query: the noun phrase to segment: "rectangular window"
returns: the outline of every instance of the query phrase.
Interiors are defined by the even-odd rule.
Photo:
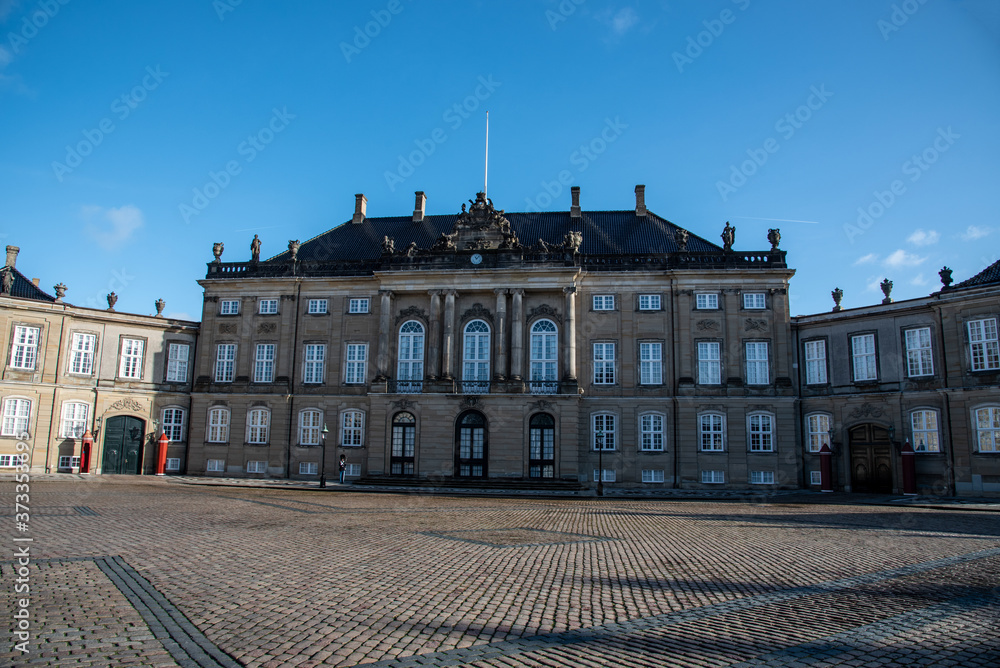
[[[320,411],[316,410],[305,410],[300,413],[300,421],[299,444],[309,446],[320,444],[321,426],[322,415]]]
[[[361,474],[361,464],[348,464],[345,471],[345,477],[359,477]]]
[[[12,468],[21,465],[22,461],[26,461],[26,454],[16,454],[12,455],[0,455],[0,468]]]
[[[363,444],[363,437],[364,415],[361,411],[347,411],[343,413],[342,424],[342,445],[345,447],[361,447]]]
[[[263,299],[259,301],[259,314],[278,314],[278,299]]]
[[[208,472],[224,472],[225,468],[225,461],[221,459],[208,459],[207,462],[207,468],[206,466]]]
[[[248,419],[248,433],[247,442],[250,444],[267,444],[269,435],[269,424],[270,412],[266,409],[254,409],[249,412]]]
[[[854,377],[855,382],[877,380],[877,371],[875,341],[875,334],[866,334],[851,336],[851,342]]]
[[[93,371],[93,365],[96,346],[96,335],[80,333],[74,333],[72,337],[70,373],[85,375],[91,375]]]
[[[170,442],[179,442],[183,440],[184,410],[180,408],[165,408],[163,411],[163,419],[162,423],[163,429],[163,433],[166,434]]]
[[[641,294],[639,297],[639,310],[645,311],[652,310],[661,310],[661,296],[658,294]]]
[[[328,313],[328,299],[308,299],[308,314],[324,314]]]
[[[614,295],[593,295],[593,311],[606,310],[614,310]]]
[[[350,384],[364,384],[366,373],[367,344],[347,344],[345,376],[345,383]]]
[[[764,484],[769,485],[774,484],[774,471],[750,471],[750,484]]]
[[[229,411],[223,408],[214,408],[209,411],[209,425],[207,441],[215,443],[223,443],[228,441]]]
[[[121,356],[119,372],[119,377],[131,379],[141,379],[142,374],[144,342],[142,340],[126,338],[122,340]]]
[[[975,421],[977,432],[978,451],[995,453],[1000,451],[1000,407],[987,407],[975,410]]]
[[[275,344],[257,344],[256,349],[254,375],[254,383],[268,383],[273,382],[274,372]]]
[[[714,293],[698,293],[696,296],[696,308],[701,310],[708,309],[718,309],[718,295]]]
[[[664,472],[662,469],[654,470],[644,469],[642,471],[642,483],[663,483],[665,479]]]
[[[615,383],[615,343],[593,343],[594,357],[594,384],[602,384],[611,385]]]
[[[166,462],[165,471],[180,471],[180,458],[167,458]]]
[[[7,398],[3,404],[3,415],[2,428],[0,428],[0,435],[7,436],[19,436],[28,432],[31,403],[28,399],[21,399]]]
[[[721,369],[720,346],[719,342],[698,342],[699,375],[698,384],[721,384]]]
[[[648,414],[640,416],[641,444],[642,451],[662,451],[664,442],[664,423],[663,416],[659,414]]]
[[[76,467],[80,467],[80,456],[60,456],[58,463],[58,468],[63,469]]]
[[[805,342],[806,380],[806,384],[825,384],[827,380],[826,353],[826,346],[824,340],[818,340]]]
[[[237,344],[219,344],[217,348],[217,353],[215,373],[215,382],[232,382],[234,378],[234,373]]]
[[[315,383],[323,383],[325,375],[325,358],[326,344],[306,344],[304,356],[304,369],[303,382],[312,384]]]
[[[816,453],[820,451],[824,445],[830,446],[830,416],[823,414],[814,414],[807,416],[807,436],[808,440],[807,445],[809,452]]]
[[[614,469],[603,469],[603,482],[616,482],[616,473]],[[593,481],[598,482],[599,469],[593,469]]]
[[[913,443],[914,452],[940,452],[937,412],[930,410],[919,410],[911,413],[911,420]]]
[[[725,482],[725,475],[724,471],[718,470],[701,470],[701,482],[705,484],[720,484]]]
[[[36,362],[40,328],[35,327],[17,326],[14,329],[14,336],[10,361],[10,368],[28,370],[34,370]]]
[[[769,452],[773,451],[773,434],[772,417],[769,415],[760,414],[749,416],[749,447],[751,452]]]
[[[89,411],[89,405],[85,403],[73,402],[67,402],[63,404],[62,417],[62,422],[60,434],[64,438],[80,438],[87,430],[87,419]]]
[[[185,344],[170,343],[168,347],[167,371],[166,378],[167,382],[186,382],[187,377],[190,346]]]
[[[246,473],[266,473],[267,467],[267,462],[263,461],[247,461]]]
[[[743,303],[744,309],[765,309],[766,305],[765,293],[743,293]]]
[[[769,383],[768,346],[767,342],[748,342],[745,344],[746,356],[746,383],[752,385],[765,385]]]
[[[722,415],[714,414],[704,414],[699,417],[700,445],[702,451],[723,451],[724,447],[724,424]]]
[[[299,467],[299,475],[318,475],[318,463],[314,462],[300,462]]]
[[[822,485],[822,476],[821,471],[810,471],[810,485]]]
[[[1000,344],[998,344],[998,337],[997,320],[993,318],[970,321],[968,325],[972,370],[977,371],[993,370],[1000,369]]]
[[[904,334],[907,359],[908,376],[913,377],[934,375],[933,367],[930,332],[930,328],[907,329]]]
[[[349,302],[349,313],[354,314],[365,314],[369,312],[370,302],[368,298],[352,298]]]
[[[239,310],[240,300],[220,300],[220,315],[234,315],[239,314]]]
[[[592,431],[593,445],[594,450],[615,450],[616,444],[615,438],[616,434],[615,429],[615,416],[611,414],[602,413],[593,415],[593,427]]]
[[[647,385],[658,385],[662,384],[662,344],[659,342],[645,342],[640,344],[640,384]]]

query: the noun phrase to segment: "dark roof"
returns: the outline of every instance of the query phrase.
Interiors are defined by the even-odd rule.
[[[634,210],[583,212],[582,218],[571,218],[569,212],[504,213],[521,243],[526,246],[536,244],[540,239],[551,245],[562,245],[566,232],[581,231],[584,239],[579,252],[585,255],[617,255],[673,253],[679,250],[674,236],[678,226],[650,212],[644,217],[637,216]],[[407,248],[412,241],[421,249],[430,248],[442,233],[450,233],[459,214],[426,216],[422,222],[414,223],[411,216],[366,218],[361,224],[347,222],[303,243],[296,257],[301,261],[328,261],[373,260],[381,257],[383,237],[393,237],[396,250]],[[722,252],[721,248],[690,232],[687,247],[690,252]],[[289,254],[286,250],[265,262],[286,262]]]
[[[1000,283],[1000,261],[997,261],[979,273],[967,280],[952,286],[950,289],[968,288]]]
[[[6,270],[13,271],[14,277],[14,281],[11,291],[11,296],[20,298],[51,302],[55,302],[56,299],[39,288],[30,280],[22,274],[16,268],[6,267],[1,271]]]

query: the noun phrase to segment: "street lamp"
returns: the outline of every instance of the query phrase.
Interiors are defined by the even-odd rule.
[[[599,459],[598,481],[597,488],[597,495],[602,497],[604,493],[603,484],[603,461],[604,433],[603,429],[598,429],[596,436],[598,449]]]
[[[321,431],[322,455],[322,464],[320,482],[320,488],[326,488],[325,469],[325,462],[326,450],[325,445],[328,429],[325,422]]]

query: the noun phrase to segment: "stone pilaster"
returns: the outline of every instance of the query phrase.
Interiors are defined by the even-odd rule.
[[[445,294],[444,321],[443,326],[442,349],[441,353],[442,359],[442,370],[441,377],[450,380],[454,378],[454,349],[455,327],[455,306],[457,291],[453,290],[447,290]]]
[[[520,381],[523,377],[524,353],[524,322],[523,301],[524,289],[512,289],[511,353],[510,379]]]
[[[564,287],[565,301],[565,310],[564,335],[565,339],[564,350],[563,380],[569,382],[575,382],[577,378],[577,351],[576,328],[576,286]]]
[[[507,331],[508,327],[507,318],[507,296],[508,290],[503,288],[494,289],[496,296],[496,329],[495,333],[496,343],[496,360],[494,376],[495,380],[505,380],[507,376]]]
[[[429,331],[427,339],[428,350],[427,355],[427,372],[429,379],[436,380],[441,376],[441,333],[442,325],[441,320],[442,314],[441,291],[429,291],[430,299]]]
[[[380,290],[379,294],[381,299],[377,357],[376,362],[376,368],[377,372],[376,381],[385,381],[388,377],[390,333],[392,323],[391,316],[393,292],[386,290]]]

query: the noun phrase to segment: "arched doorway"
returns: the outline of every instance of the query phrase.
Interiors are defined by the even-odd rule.
[[[892,445],[886,428],[871,424],[862,424],[849,429],[851,480],[851,488],[853,492],[868,493],[881,493],[888,494],[892,492],[892,457],[891,453]]]
[[[529,478],[554,478],[554,432],[555,420],[551,415],[540,413],[532,416],[529,422]]]
[[[390,461],[390,475],[413,475],[415,471],[415,418],[410,412],[400,412],[395,415],[392,426],[392,437]]]
[[[141,473],[142,453],[142,446],[145,433],[143,420],[130,416],[116,416],[106,419],[105,426],[102,473],[107,474],[137,474]]]
[[[487,477],[488,441],[488,428],[485,416],[477,411],[468,411],[461,414],[456,422],[456,442],[455,475],[459,477],[472,477],[483,478]]]

